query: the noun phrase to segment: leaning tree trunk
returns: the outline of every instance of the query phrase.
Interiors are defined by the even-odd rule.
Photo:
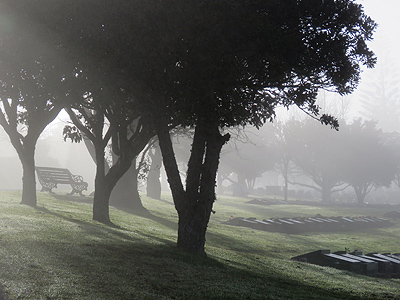
[[[28,206],[36,207],[37,203],[36,189],[35,168],[34,154],[35,152],[35,145],[30,145],[29,143],[25,143],[23,148],[22,153],[18,153],[21,161],[23,170],[22,187],[22,197],[21,204],[30,205]]]
[[[143,211],[147,210],[143,206],[141,200],[138,189],[138,179],[139,169],[135,165],[135,159],[131,166],[125,174],[118,181],[113,189],[111,193],[110,200],[110,204],[118,208],[127,209],[132,209],[136,211]]]
[[[108,183],[106,182],[105,177],[101,178],[96,175],[95,184],[95,192],[93,200],[93,220],[106,224],[110,224],[109,209],[109,199],[112,188],[108,187]]]
[[[113,189],[110,195],[109,203],[114,206],[120,208],[124,208],[141,210],[145,211],[146,210],[143,205],[138,191],[138,169],[137,171],[133,162],[130,168],[121,178],[117,183]],[[86,147],[89,153],[96,165],[97,165],[96,155],[96,151],[92,141],[83,134],[83,138]],[[107,174],[110,168],[104,160],[104,173]]]
[[[95,182],[95,191],[93,201],[93,220],[95,220],[107,224],[111,224],[109,216],[109,207],[110,197],[113,189],[117,183],[120,178],[128,171],[131,165],[132,160],[128,158],[124,159],[119,158],[117,162],[110,168],[107,174],[105,174],[104,159],[104,150],[100,146],[98,150],[95,146],[96,150],[96,154],[97,168]]]

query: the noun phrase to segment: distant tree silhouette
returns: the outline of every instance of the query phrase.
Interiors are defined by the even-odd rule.
[[[376,122],[372,121],[362,121],[359,119],[342,128],[342,133],[344,140],[344,145],[347,150],[347,155],[345,160],[343,173],[345,174],[345,179],[354,189],[359,204],[364,203],[365,198],[372,189],[377,187],[384,186],[388,187],[395,178],[397,169],[396,152],[399,149],[394,149],[387,144],[385,144],[384,135],[381,130],[376,127]]]
[[[341,128],[338,132],[330,130],[308,120],[302,122],[292,127],[291,134],[292,144],[289,148],[293,154],[293,161],[303,174],[310,178],[315,185],[311,185],[297,180],[292,183],[315,189],[321,193],[323,202],[330,202],[332,192],[341,191],[349,186],[353,187],[359,204],[364,203],[365,198],[374,187],[389,186],[394,179],[399,164],[396,158],[397,145],[392,135],[388,136],[383,134],[381,130],[376,128],[376,122],[370,121],[362,121],[358,119],[349,124],[341,121]]]
[[[295,153],[298,151],[296,143],[297,138],[296,136],[298,127],[301,125],[300,121],[293,119],[291,119],[285,122],[274,122],[274,135],[276,158],[276,168],[281,174],[284,180],[284,185],[283,189],[284,199],[286,202],[288,199],[288,192],[290,180],[290,174],[294,171],[295,167],[294,162],[295,157]]]
[[[381,57],[374,73],[375,77],[370,76],[366,78],[367,87],[361,91],[360,96],[361,108],[360,113],[362,117],[368,120],[373,120],[377,122],[377,126],[381,128],[385,131],[400,131],[400,74],[399,69],[391,58],[387,52],[386,55]]]
[[[253,193],[257,178],[261,177],[264,172],[273,169],[274,165],[276,152],[272,149],[273,145],[273,138],[272,127],[266,124],[258,130],[250,127],[240,130],[235,139],[228,144],[221,153],[221,159],[220,166],[218,171],[225,180],[229,181],[232,185],[234,195],[239,196],[246,196],[251,193]]]
[[[312,120],[306,120],[302,122],[291,123],[288,132],[289,133],[288,139],[290,139],[289,150],[292,155],[293,161],[303,174],[312,180],[313,185],[307,183],[296,181],[291,183],[306,187],[311,188],[321,193],[322,202],[330,202],[332,193],[342,190],[346,187],[343,172],[343,165],[347,152],[341,138],[342,129],[338,131],[331,130],[330,128],[321,126]]]

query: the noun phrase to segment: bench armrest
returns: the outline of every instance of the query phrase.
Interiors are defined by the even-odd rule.
[[[80,175],[75,175],[71,174],[71,177],[74,182],[84,182],[83,177]]]

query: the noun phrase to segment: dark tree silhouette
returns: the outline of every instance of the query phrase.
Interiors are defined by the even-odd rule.
[[[179,218],[178,247],[204,254],[205,234],[215,198],[215,180],[221,148],[230,136],[221,134],[220,128],[248,124],[258,126],[274,116],[275,108],[279,105],[287,106],[296,105],[311,115],[319,116],[319,108],[314,104],[318,88],[331,88],[343,94],[351,92],[359,81],[359,62],[371,67],[376,63],[373,54],[364,43],[371,38],[375,23],[363,14],[361,6],[352,1],[262,2],[230,2],[218,1],[211,3],[205,2],[197,6],[185,7],[185,15],[191,15],[190,20],[185,20],[186,30],[177,41],[182,41],[180,56],[176,58],[175,82],[180,92],[157,103],[160,109],[157,116],[159,140],[165,166]],[[186,179],[186,187],[182,184],[167,127],[173,120],[193,126],[195,130]],[[338,126],[333,117],[321,116],[321,122]],[[179,20],[179,14],[174,14],[174,21]]]
[[[12,144],[16,150],[19,158],[22,164],[23,173],[22,186],[22,199],[21,203],[36,207],[37,202],[36,193],[35,166],[34,156],[36,144],[40,135],[48,124],[55,119],[63,106],[57,105],[54,97],[37,82],[40,73],[31,73],[25,69],[15,74],[0,74],[1,93],[0,100],[1,104],[0,123],[8,135]],[[45,80],[45,78],[40,79]]]
[[[360,63],[372,67],[376,60],[365,43],[372,38],[375,23],[363,13],[362,7],[351,0],[325,1],[316,0],[302,1],[232,1],[220,0],[212,1],[154,0],[138,2],[128,1],[87,1],[76,11],[70,1],[60,0],[45,8],[39,1],[21,1],[36,18],[56,32],[68,53],[82,56],[80,63],[93,66],[91,73],[99,75],[101,88],[113,86],[133,96],[137,101],[142,120],[142,113],[150,112],[155,124],[165,167],[179,218],[177,246],[197,253],[205,254],[205,234],[215,198],[215,180],[222,146],[228,141],[230,135],[220,133],[222,128],[248,124],[259,126],[274,117],[276,107],[296,105],[304,111],[326,123],[337,126],[336,120],[330,116],[320,115],[315,100],[318,88],[331,89],[343,94],[351,92],[359,82]],[[169,130],[177,125],[194,127],[194,135],[191,154],[189,159],[185,187],[181,180],[172,145]]]
[[[67,111],[76,127],[93,143],[95,151],[96,165],[95,190],[93,204],[93,219],[105,223],[110,223],[109,212],[109,202],[112,190],[124,174],[131,169],[132,162],[144,148],[155,133],[142,117],[129,110],[129,104],[121,106],[111,101],[104,102],[96,100],[94,95],[86,98],[86,105],[82,102],[72,108],[66,108]],[[113,153],[117,158],[114,164],[106,170],[105,148],[112,137],[112,143]],[[132,167],[133,177],[131,173],[126,174],[125,180],[133,180],[131,184],[137,183],[137,169]]]
[[[25,15],[23,11],[15,11],[1,2],[0,7],[0,17],[3,21],[12,16],[19,20],[14,26],[10,26],[7,30],[2,30],[0,36],[0,45],[3,49],[0,58],[0,100],[1,104],[0,123],[8,135],[13,146],[17,152],[23,168],[22,199],[21,203],[33,206],[37,205],[34,155],[37,141],[40,135],[45,128],[58,114],[62,108],[61,102],[65,97],[65,89],[62,82],[63,70],[68,68],[57,49],[48,48],[43,36],[49,31],[37,29],[32,20]]]

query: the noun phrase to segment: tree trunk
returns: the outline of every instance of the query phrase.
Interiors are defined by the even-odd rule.
[[[151,158],[151,163],[149,172],[147,178],[147,186],[146,188],[147,196],[156,199],[161,199],[161,183],[160,178],[161,174],[162,158],[160,147],[157,145],[154,149],[154,154],[150,148],[149,153],[149,154]]]
[[[95,190],[93,201],[93,220],[106,224],[110,224],[109,211],[109,199],[112,189],[108,181],[106,181],[105,167],[104,148],[100,145],[94,145],[96,153],[96,163]]]
[[[366,195],[367,194],[363,191],[366,190],[360,187],[353,187],[356,195],[358,204],[364,204],[365,199]]]
[[[244,176],[240,174],[237,174],[237,183],[234,184],[233,189],[233,196],[241,197],[245,197],[248,195],[248,191],[246,183],[246,180]]]
[[[208,119],[207,122],[197,124],[195,135],[193,143],[191,157],[201,158],[202,163],[200,167],[200,174],[195,160],[193,164],[196,168],[188,167],[186,198],[186,204],[178,214],[179,218],[178,229],[178,237],[177,246],[198,254],[205,255],[206,232],[214,202],[216,198],[215,194],[216,178],[222,146],[228,141],[230,135],[222,136],[216,124],[210,124]],[[196,145],[196,137],[200,144]],[[189,182],[189,179],[194,181]]]
[[[284,181],[284,201],[288,201],[288,180],[287,176],[285,176]]]
[[[138,190],[138,169],[137,171],[133,162],[130,168],[121,178],[116,184],[112,190],[110,196],[109,203],[114,206],[118,208],[133,209],[141,210],[145,211],[146,210],[143,206],[141,200]],[[83,134],[83,138],[86,147],[89,153],[97,166],[96,151],[93,142],[84,135]],[[104,173],[106,174],[109,172],[110,168],[104,159]]]
[[[323,203],[327,203],[331,202],[331,188],[327,186],[323,185],[321,186],[322,190],[321,188],[322,197],[322,201]]]
[[[110,200],[110,204],[118,208],[127,209],[132,209],[138,211],[143,211],[147,210],[143,206],[141,200],[138,190],[138,175],[139,171],[135,165],[135,159],[131,166],[125,174],[118,181],[113,189],[111,193]]]
[[[205,255],[205,251],[206,231],[213,205],[216,198],[215,193],[216,178],[220,155],[222,147],[229,139],[229,134],[222,136],[219,131],[217,122],[211,116],[207,116],[207,119],[200,120],[196,125],[194,137],[188,166],[186,184],[186,192],[183,186],[172,145],[171,139],[167,128],[159,118],[157,126],[157,131],[164,164],[170,186],[173,196],[174,204],[179,216],[177,247],[199,254]]]
[[[288,196],[289,176],[289,162],[288,160],[284,160],[283,163],[283,168],[282,172],[284,179],[284,191],[283,189],[284,197],[284,201],[288,201]]]
[[[106,224],[110,224],[111,222],[109,216],[109,199],[111,192],[111,190],[107,185],[106,181],[98,178],[96,178],[95,183],[95,192],[93,200],[93,220]]]
[[[36,207],[37,203],[36,189],[35,166],[34,156],[35,150],[35,145],[29,145],[29,143],[25,143],[22,151],[19,155],[22,165],[23,170],[22,187],[22,197],[21,204],[30,205],[28,206]]]
[[[205,199],[202,199],[203,204],[199,204],[187,207],[184,211],[178,213],[179,218],[178,227],[178,234],[177,245],[178,247],[198,254],[205,255],[206,231],[210,216],[211,210],[212,209],[208,209],[209,205],[205,205]],[[189,202],[192,202],[191,199],[185,199]]]
[[[178,166],[173,148],[171,139],[169,131],[166,125],[159,121],[162,119],[158,119],[157,130],[157,134],[161,151],[168,182],[170,187],[174,202],[175,208],[178,212],[183,208],[185,201],[185,192],[180,175]]]
[[[224,195],[223,194],[225,193],[224,189],[223,184],[224,179],[222,175],[218,174],[217,175],[217,182],[218,194]]]

